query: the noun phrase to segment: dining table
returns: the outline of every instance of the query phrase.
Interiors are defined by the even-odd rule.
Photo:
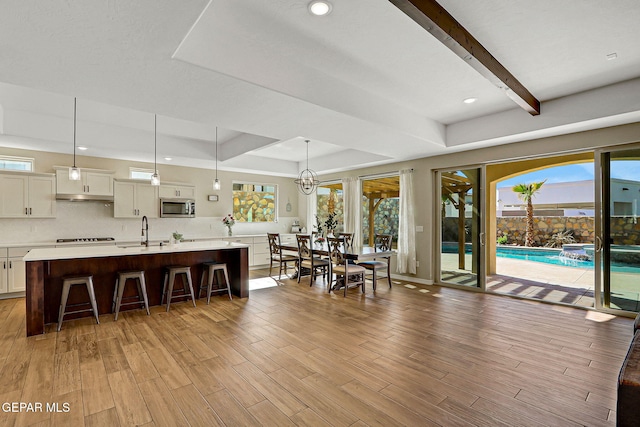
[[[357,263],[360,261],[371,260],[377,258],[384,258],[392,256],[397,252],[394,250],[381,250],[372,246],[356,245],[348,245],[344,251],[343,254],[345,262]],[[328,242],[322,243],[315,243],[311,246],[314,256],[319,255],[325,257],[329,255],[329,251]],[[285,251],[298,252],[298,248],[297,245],[287,244],[280,244],[280,250]],[[291,279],[297,279],[299,274],[306,275],[309,273],[298,269],[290,276]],[[337,290],[342,286],[340,281],[330,290]]]

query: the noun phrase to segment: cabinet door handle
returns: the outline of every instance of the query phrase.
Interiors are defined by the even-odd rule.
[[[29,208],[29,215],[33,214],[32,213],[32,208]]]
[[[28,215],[28,208],[25,208],[25,215]]]
[[[11,270],[12,266],[12,261],[9,261],[9,267]]]
[[[5,260],[3,268],[6,269],[7,268],[7,264]]]
[[[86,192],[89,193],[90,191],[90,186],[88,185],[86,186],[87,188]]]

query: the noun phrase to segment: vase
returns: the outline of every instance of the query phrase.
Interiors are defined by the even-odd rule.
[[[228,236],[232,236],[232,227],[230,226],[228,226]]]

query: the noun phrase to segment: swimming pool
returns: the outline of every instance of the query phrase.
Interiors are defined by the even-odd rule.
[[[594,269],[594,259],[587,261],[561,256],[562,249],[531,247],[509,246],[504,246],[498,245],[496,248],[496,257],[503,258],[524,260],[546,264],[589,269]],[[612,271],[623,273],[629,273],[640,274],[640,263],[636,262],[629,262],[625,263],[613,261],[611,267]],[[612,248],[612,257],[614,260],[618,258],[626,259],[620,255],[627,255],[632,254],[636,260],[640,251],[637,246],[616,246]],[[442,246],[442,253],[457,253],[457,242],[445,242]],[[593,256],[593,245],[580,245],[580,249],[582,249],[589,255]],[[465,244],[465,253],[471,253],[471,244]]]
[[[502,258],[525,260],[547,264],[565,266],[577,268],[594,269],[594,260],[587,261],[561,256],[561,249],[539,248],[509,247],[498,246],[496,249],[496,256]],[[640,274],[640,265],[636,266],[613,262],[611,266],[612,271],[624,273],[623,272]]]

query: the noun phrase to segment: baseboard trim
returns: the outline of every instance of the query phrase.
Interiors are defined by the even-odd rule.
[[[417,277],[401,275],[397,274],[391,274],[392,279],[407,281],[420,284],[427,285],[432,285],[434,284],[433,280],[417,278]]]

